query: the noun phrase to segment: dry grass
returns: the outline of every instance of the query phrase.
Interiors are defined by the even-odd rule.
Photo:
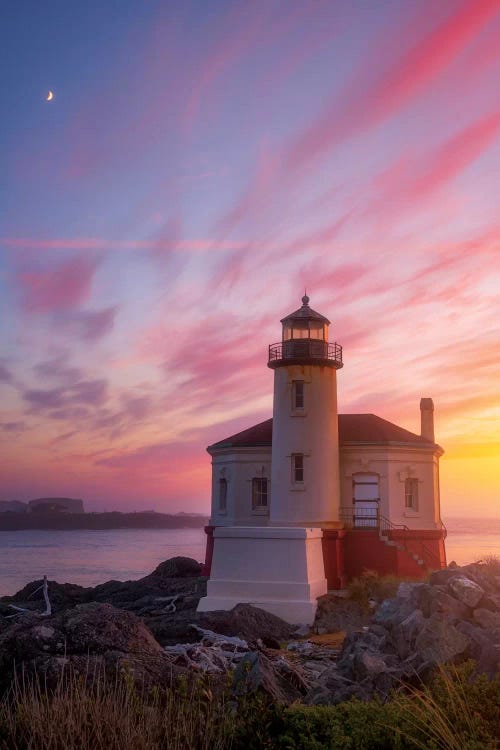
[[[104,679],[91,681],[74,675],[64,675],[53,692],[48,693],[38,680],[16,680],[11,690],[0,703],[0,749],[5,750],[161,750],[223,750],[231,746],[232,722],[230,712],[221,697],[215,700],[209,688],[199,685],[197,689],[188,691],[186,684],[179,684],[178,688],[141,694],[127,677],[118,679],[112,685]]]
[[[412,689],[396,701],[402,710],[405,727],[402,735],[416,748],[434,748],[438,750],[498,750],[500,739],[500,678],[490,682],[485,676],[473,676],[473,663],[468,663],[459,668],[451,666],[440,667],[431,685],[420,689]]]

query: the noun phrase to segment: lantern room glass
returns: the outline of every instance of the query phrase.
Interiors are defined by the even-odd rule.
[[[283,323],[283,341],[287,341],[293,339],[312,339],[328,341],[328,325],[322,321],[318,320],[304,319],[291,319]]]

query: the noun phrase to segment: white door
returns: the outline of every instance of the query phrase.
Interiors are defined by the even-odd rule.
[[[378,475],[364,474],[358,474],[353,476],[353,522],[356,527],[376,528],[379,524],[379,479]]]

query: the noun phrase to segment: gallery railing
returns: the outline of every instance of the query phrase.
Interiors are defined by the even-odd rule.
[[[324,360],[338,369],[343,366],[342,357],[342,346],[334,342],[328,342],[317,339],[291,339],[269,345],[269,364],[272,365],[282,361],[293,360]]]

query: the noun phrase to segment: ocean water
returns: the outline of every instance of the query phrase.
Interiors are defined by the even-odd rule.
[[[60,531],[40,530],[0,531],[0,596],[15,593],[27,583],[47,575],[49,579],[89,586],[93,586],[111,579],[120,580],[133,580],[148,574],[162,561],[177,555],[184,555],[203,561],[205,554],[205,532],[201,529],[123,529],[96,531],[92,530],[67,530]],[[490,519],[453,518],[447,520],[448,536],[446,544],[448,562],[454,560],[460,565],[494,555],[500,556],[500,518]]]
[[[204,562],[206,536],[202,527],[198,529],[124,529],[102,530],[34,530],[0,531],[0,596],[13,594],[29,582],[47,575],[50,580],[75,583],[85,586],[93,586],[112,579],[124,581],[138,579],[151,572],[160,562],[181,554]]]

